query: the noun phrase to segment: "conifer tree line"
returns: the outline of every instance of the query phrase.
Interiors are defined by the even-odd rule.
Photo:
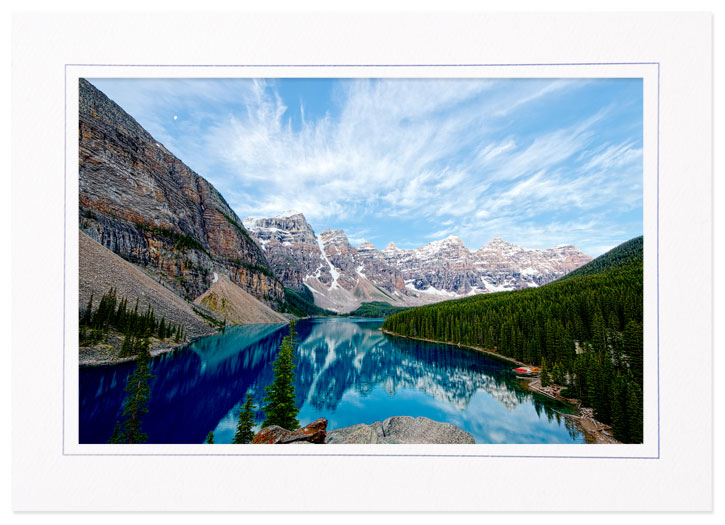
[[[106,338],[110,330],[120,332],[124,337],[120,357],[137,355],[145,343],[151,336],[162,340],[173,339],[174,342],[179,343],[186,340],[185,330],[183,326],[166,321],[164,317],[158,320],[149,304],[144,312],[139,312],[139,303],[137,298],[133,308],[129,308],[127,298],[117,298],[116,288],[111,287],[101,298],[97,306],[93,306],[93,294],[91,294],[86,308],[80,319],[80,344],[90,344],[99,342]]]
[[[389,317],[383,324],[383,329],[402,335],[481,347],[532,365],[540,365],[541,384],[554,383],[567,387],[563,394],[580,399],[585,406],[592,407],[598,420],[611,425],[615,436],[620,442],[642,442],[643,271],[641,249],[624,262],[610,253],[604,255],[617,262],[617,266],[609,269],[605,267],[596,273],[565,279],[537,288],[475,296],[407,310]]]

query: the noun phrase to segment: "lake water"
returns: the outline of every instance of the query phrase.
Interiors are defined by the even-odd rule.
[[[511,371],[512,365],[466,349],[387,336],[380,331],[382,320],[330,319],[305,319],[297,324],[298,338],[296,389],[299,421],[304,425],[320,417],[328,418],[328,429],[379,421],[394,415],[424,416],[437,421],[449,422],[472,433],[477,443],[584,443],[584,437],[560,412],[572,412],[567,405],[525,390]],[[209,431],[214,430],[215,443],[230,443],[234,434],[239,408],[250,391],[258,408],[264,397],[264,389],[272,380],[272,362],[288,329],[285,325],[248,325],[228,327],[225,333],[198,340],[182,350],[158,356],[152,360],[151,401],[142,426],[151,443],[203,443]],[[106,443],[121,412],[125,382],[134,367],[134,363],[80,368],[80,443]],[[261,423],[265,416],[258,410],[256,422]]]

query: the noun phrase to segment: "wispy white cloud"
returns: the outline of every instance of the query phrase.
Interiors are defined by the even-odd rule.
[[[273,216],[287,209],[300,209],[313,224],[335,227],[346,225],[353,244],[385,236],[369,222],[392,220],[409,225],[409,239],[435,239],[456,233],[470,246],[479,247],[495,235],[536,248],[543,243],[580,242],[593,248],[609,241],[587,239],[584,227],[600,228],[602,236],[614,238],[624,219],[612,220],[611,214],[641,209],[642,185],[641,123],[635,122],[628,134],[607,132],[617,108],[616,96],[583,104],[593,80],[489,80],[359,79],[337,83],[327,112],[310,115],[303,103],[282,99],[276,80],[222,82],[197,80],[148,81],[135,91],[128,112],[145,116],[142,125],[198,172],[213,181],[240,215]],[[576,101],[580,107],[574,112],[568,108]],[[609,208],[610,218],[602,214],[602,207]],[[169,119],[176,113],[180,119],[172,124]]]
[[[384,203],[395,215],[460,215],[476,211],[474,197],[452,199],[464,187],[475,184],[479,194],[488,186],[480,184],[479,175],[469,172],[464,150],[472,144],[480,147],[473,160],[479,167],[498,157],[499,164],[508,161],[509,169],[522,174],[545,155],[550,163],[557,160],[555,149],[565,156],[577,146],[554,135],[545,141],[538,140],[514,157],[514,139],[499,143],[485,135],[489,132],[484,124],[471,128],[471,121],[482,121],[482,114],[471,110],[467,101],[482,105],[477,97],[494,87],[497,82],[456,80],[431,82],[411,80],[377,81],[362,80],[349,83],[344,94],[344,105],[336,121],[328,117],[311,123],[303,121],[300,129],[294,130],[283,121],[286,107],[274,90],[261,83],[255,84],[251,96],[245,99],[247,110],[243,117],[236,116],[213,127],[206,141],[206,151],[224,160],[232,177],[224,183],[230,186],[262,185],[270,191],[235,204],[256,214],[272,212],[281,200],[301,208],[311,219],[346,218],[371,201]],[[542,89],[538,86],[528,99],[556,90],[556,82]],[[521,99],[513,99],[512,106],[522,105]]]

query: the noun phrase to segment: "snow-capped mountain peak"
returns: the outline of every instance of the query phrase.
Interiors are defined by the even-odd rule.
[[[497,237],[476,252],[471,252],[456,234],[415,249],[400,249],[392,241],[381,251],[369,242],[361,243],[357,249],[352,246],[343,230],[327,229],[316,235],[301,212],[288,211],[273,218],[246,217],[243,223],[264,250],[276,276],[287,286],[294,289],[310,289],[316,303],[321,307],[343,312],[353,310],[363,301],[379,300],[399,305],[417,305],[470,295],[539,286],[558,278],[591,260],[571,245],[563,244],[547,250],[526,249]]]

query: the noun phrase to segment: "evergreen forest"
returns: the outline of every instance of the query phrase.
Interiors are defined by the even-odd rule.
[[[542,287],[474,296],[411,309],[391,315],[383,324],[384,330],[401,335],[480,347],[531,365],[541,366],[542,383],[550,381],[565,387],[561,395],[581,400],[583,405],[593,408],[595,417],[603,423],[610,424],[615,438],[625,443],[640,443],[643,439],[643,237],[637,237],[611,250],[563,278]]]
[[[149,305],[143,313],[139,311],[138,298],[131,309],[126,298],[118,298],[116,290],[112,286],[101,298],[98,305],[94,307],[92,293],[84,312],[79,318],[79,340],[81,346],[98,343],[106,340],[111,332],[120,333],[123,337],[123,342],[120,353],[120,357],[128,357],[137,355],[144,344],[144,340],[153,337],[163,340],[173,340],[176,344],[186,340],[185,328],[181,325],[168,322],[164,318],[158,319],[155,315],[153,310]]]

